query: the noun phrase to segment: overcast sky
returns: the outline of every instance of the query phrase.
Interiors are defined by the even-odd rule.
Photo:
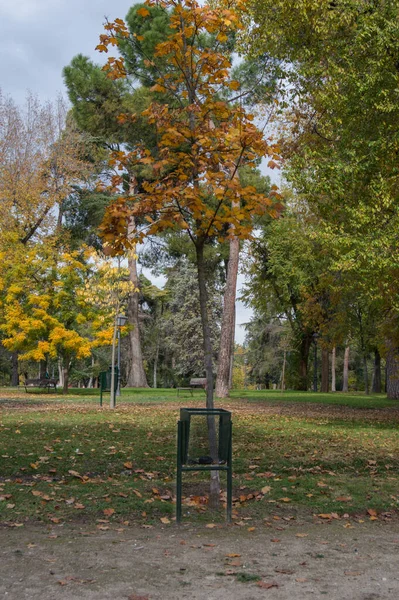
[[[95,62],[103,63],[103,57],[95,50],[106,16],[111,20],[118,17],[124,18],[133,2],[124,0],[0,0],[0,21],[1,25],[0,50],[0,88],[4,95],[10,96],[19,104],[23,104],[28,91],[33,92],[43,101],[55,99],[59,92],[66,96],[61,70],[79,53],[90,56]],[[241,324],[249,321],[251,312],[238,301],[237,313],[236,342],[243,343],[244,331]],[[162,279],[156,279],[146,273],[156,285],[162,285]],[[241,283],[244,276],[240,276]]]

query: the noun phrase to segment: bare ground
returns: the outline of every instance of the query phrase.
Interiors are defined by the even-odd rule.
[[[397,599],[399,595],[399,521],[344,524],[340,522],[288,524],[283,528],[257,524],[253,531],[238,526],[195,527],[191,524],[158,526],[150,528],[130,526],[104,531],[92,526],[85,528],[70,525],[45,527],[29,525],[19,528],[3,527],[0,531],[0,597],[6,600],[123,600],[173,600],[252,600],[272,598],[276,600],[298,599],[361,600]],[[257,576],[261,581],[250,580]]]

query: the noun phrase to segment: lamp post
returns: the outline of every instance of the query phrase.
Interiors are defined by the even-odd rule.
[[[320,336],[316,333],[313,334],[314,350],[314,368],[313,387],[313,391],[317,393],[317,338]]]
[[[118,350],[117,355],[118,377],[117,383],[116,396],[121,396],[121,342],[120,344],[121,336],[121,327],[124,326],[127,321],[127,317],[119,313],[116,320],[117,328]]]

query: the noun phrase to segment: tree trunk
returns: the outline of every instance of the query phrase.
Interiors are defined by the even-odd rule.
[[[118,306],[115,317],[114,326],[112,345],[111,362],[111,374],[110,397],[110,408],[113,409],[116,407],[116,400],[115,379],[115,367],[116,351],[117,329],[118,331],[117,322],[117,316],[119,312],[119,306]]]
[[[91,363],[92,371],[87,387],[89,388],[93,388],[94,386],[94,378],[93,373],[95,362],[95,360],[93,354],[91,356]]]
[[[286,360],[286,351],[284,351],[283,363],[281,381],[281,391],[284,391],[285,387],[285,378]]]
[[[312,335],[305,334],[302,338],[299,350],[300,354],[299,365],[299,373],[298,390],[303,391],[307,391],[308,387],[308,371],[309,353],[313,338]]]
[[[399,353],[398,348],[394,347],[389,343],[388,347],[389,349],[387,353],[386,359],[387,381],[387,397],[390,399],[399,399]]]
[[[199,290],[200,308],[203,336],[204,358],[206,378],[207,383],[206,390],[206,407],[210,409],[214,409],[213,390],[214,379],[213,374],[212,344],[207,307],[208,299],[204,259],[204,246],[199,241],[196,245],[197,269]],[[207,421],[210,450],[211,456],[214,462],[218,462],[218,454],[215,419],[213,416],[208,416]],[[210,493],[209,502],[210,507],[215,508],[219,505],[220,480],[219,473],[216,471],[211,471]]]
[[[321,393],[329,393],[329,353],[328,349],[323,347],[322,350],[322,354],[321,377]]]
[[[233,385],[233,378],[234,360],[235,340],[235,336],[236,314],[236,308],[235,306],[234,315],[234,321],[232,331],[232,336],[231,345],[232,343],[230,359],[229,376],[229,390],[231,390]]]
[[[349,366],[349,361],[350,347],[346,345],[345,350],[344,356],[343,375],[343,386],[342,391],[344,392],[348,392],[348,386]]]
[[[223,309],[218,365],[215,395],[220,398],[226,398],[229,394],[229,380],[231,360],[231,356],[234,346],[232,342],[235,320],[235,310],[236,292],[240,244],[238,237],[233,236],[230,241],[230,249]]]
[[[367,359],[367,355],[365,353],[363,356],[364,374],[365,390],[365,394],[368,395],[369,393],[368,371]]]
[[[381,373],[381,356],[378,349],[375,349],[374,354],[374,363],[372,383],[372,390],[371,388],[372,393],[381,393],[382,387],[381,380],[382,382]]]
[[[62,358],[60,357],[58,357],[58,365],[59,383],[60,387],[63,388],[64,386],[64,376]]]
[[[39,378],[42,379],[46,378],[47,370],[47,361],[45,360],[40,360],[39,367]]]
[[[14,352],[13,352],[11,357],[12,359],[12,367],[11,380],[11,384],[14,388],[19,386],[19,372],[18,365],[19,367],[18,356],[18,352],[16,351]]]
[[[334,346],[332,350],[331,371],[331,390],[332,392],[336,392],[336,347]]]
[[[67,354],[63,359],[63,389],[62,393],[64,394],[68,394],[69,376],[69,357]]]
[[[128,259],[129,279],[134,287],[134,291],[130,293],[129,297],[127,310],[128,322],[131,327],[129,334],[131,357],[131,361],[130,368],[127,380],[127,387],[132,387],[137,388],[144,387],[148,387],[147,379],[144,369],[140,335],[139,320],[139,297],[138,292],[139,284],[137,270],[137,262],[135,256],[135,247],[129,253]]]
[[[157,387],[157,372],[159,353],[159,336],[157,339],[156,347],[156,351],[154,359],[153,372],[153,388],[156,389]]]

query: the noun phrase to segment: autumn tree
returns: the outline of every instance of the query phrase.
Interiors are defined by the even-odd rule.
[[[36,246],[38,257],[42,252],[45,256],[54,246],[56,237],[61,234],[63,204],[75,185],[90,177],[91,167],[84,158],[88,147],[86,141],[67,118],[67,109],[61,98],[54,104],[42,105],[34,96],[28,95],[24,107],[19,107],[9,98],[0,97],[0,195],[3,209],[0,215],[0,227],[1,277],[2,285],[18,285],[23,287],[25,283],[25,274],[34,259]],[[6,320],[6,299],[2,297],[1,307],[2,320]],[[13,361],[14,368],[13,383],[18,384],[17,359]],[[13,349],[15,359],[18,351],[18,343]],[[27,281],[27,291],[32,282]],[[31,277],[36,276],[33,269]]]
[[[122,252],[130,245],[127,227],[131,214],[147,220],[147,226],[136,231],[135,239],[139,241],[167,230],[184,230],[195,245],[207,381],[207,406],[213,408],[213,370],[212,347],[207,309],[207,297],[204,249],[212,240],[226,236],[226,226],[233,224],[238,238],[244,239],[250,236],[252,227],[251,216],[271,209],[272,201],[260,194],[251,186],[243,187],[235,176],[241,164],[254,165],[259,157],[273,152],[263,138],[262,134],[253,123],[253,118],[239,104],[222,100],[223,88],[233,89],[240,86],[229,78],[230,59],[219,52],[217,42],[212,49],[200,43],[200,37],[210,35],[221,42],[240,27],[240,21],[235,11],[228,8],[218,11],[192,1],[182,2],[170,0],[162,3],[147,2],[149,7],[155,4],[164,10],[171,8],[171,33],[167,40],[157,45],[154,56],[162,60],[167,59],[170,66],[168,73],[160,72],[152,89],[153,94],[169,95],[172,101],[168,104],[154,100],[142,114],[155,128],[158,140],[157,152],[143,145],[130,152],[114,153],[113,160],[122,167],[129,165],[145,165],[153,171],[153,181],[144,181],[139,193],[120,196],[109,208],[102,228],[104,239],[112,243],[115,253]],[[123,21],[119,20],[107,26],[107,33],[102,38],[99,50],[108,50],[109,45],[118,45],[118,39],[127,38],[129,34]],[[110,77],[122,78],[127,74],[123,60],[110,58],[106,66]],[[146,19],[150,14],[147,8],[139,10],[142,19]],[[122,184],[122,176],[114,178],[113,183],[116,188]],[[123,119],[136,118],[128,115]]]

